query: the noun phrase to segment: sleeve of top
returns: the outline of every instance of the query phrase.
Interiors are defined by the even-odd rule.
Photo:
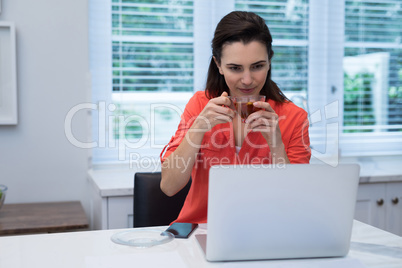
[[[292,135],[286,152],[289,159],[290,163],[294,164],[299,163],[299,164],[304,163],[310,163],[311,154],[309,134],[309,122],[307,116],[307,112],[303,111],[298,113],[298,117],[296,121]]]
[[[181,120],[178,126],[178,128],[175,134],[171,139],[167,145],[165,146],[160,155],[160,159],[162,163],[171,153],[175,151],[180,144],[184,138],[187,132],[193,123],[204,107],[200,99],[201,93],[204,94],[204,92],[197,92],[188,102],[182,115],[181,116]]]

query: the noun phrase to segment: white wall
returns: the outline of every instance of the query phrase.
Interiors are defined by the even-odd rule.
[[[65,135],[64,128],[65,117],[71,108],[81,103],[90,101],[89,65],[88,52],[88,9],[86,0],[2,0],[2,7],[0,21],[13,21],[16,27],[17,37],[17,76],[18,98],[18,125],[12,126],[0,125],[0,184],[6,184],[9,188],[5,203],[81,200],[88,212],[86,172],[87,174],[89,150],[77,148],[70,144]],[[73,119],[73,133],[79,139],[85,141],[90,131],[90,121],[87,113],[79,112]]]

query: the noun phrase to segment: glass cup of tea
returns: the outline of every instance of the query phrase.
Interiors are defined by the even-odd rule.
[[[261,101],[265,102],[266,97],[263,95],[251,95],[249,96],[238,96],[240,97],[233,96],[229,96],[230,101],[231,99],[232,105],[231,103],[231,108],[239,114],[242,119],[242,123],[246,120],[249,115],[257,111],[262,110],[262,108],[258,108],[253,105],[254,102]]]

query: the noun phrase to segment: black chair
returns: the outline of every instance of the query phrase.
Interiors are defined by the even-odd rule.
[[[189,182],[182,190],[172,197],[166,195],[160,190],[161,172],[152,173],[148,172],[136,172],[134,178],[134,207],[133,211],[134,215],[134,227],[161,226],[169,224],[176,219],[182,207],[189,190],[191,183],[191,177]]]

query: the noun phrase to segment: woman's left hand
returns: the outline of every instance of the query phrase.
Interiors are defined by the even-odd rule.
[[[256,108],[261,108],[262,110],[253,113],[249,115],[245,122],[247,129],[252,131],[259,132],[263,135],[272,151],[272,149],[283,146],[283,144],[281,136],[281,132],[279,126],[279,118],[268,102],[259,102],[261,101],[253,103]]]

